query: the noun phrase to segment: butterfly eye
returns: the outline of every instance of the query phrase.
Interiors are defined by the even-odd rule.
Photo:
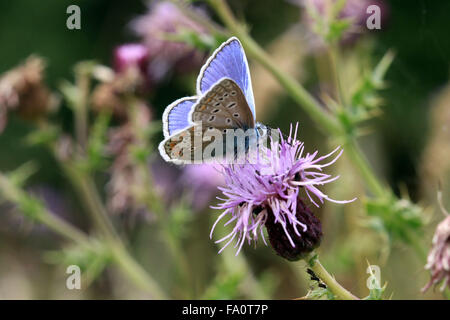
[[[233,102],[231,103],[226,107],[230,109],[236,106],[236,102]]]

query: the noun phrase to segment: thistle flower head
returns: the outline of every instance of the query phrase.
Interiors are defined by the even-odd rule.
[[[34,120],[45,115],[55,107],[57,103],[57,99],[53,96],[47,87],[44,82],[44,77],[45,63],[43,59],[35,56],[30,56],[24,63],[0,76],[0,132],[2,131],[7,122],[7,116],[8,112],[14,110],[24,119]]]
[[[144,44],[148,48],[150,56],[149,71],[149,75],[152,81],[157,82],[163,78],[168,72],[173,67],[181,72],[194,70],[200,66],[203,60],[204,55],[190,46],[182,42],[172,41],[167,37],[170,35],[176,35],[187,30],[199,34],[206,34],[206,29],[200,24],[189,17],[176,5],[168,1],[159,1],[154,3],[150,4],[148,13],[132,21],[131,27],[136,34],[141,37]]]
[[[124,44],[116,48],[114,52],[114,67],[117,72],[122,72],[126,71],[129,67],[135,67],[139,69],[145,76],[147,72],[147,69],[149,57],[149,52],[147,47],[141,44],[137,43],[130,43],[128,44]]]
[[[381,0],[348,0],[343,2],[335,0],[287,0],[302,7],[302,19],[305,23],[307,29],[311,32],[309,41],[312,49],[319,49],[325,45],[324,40],[336,37],[331,35],[335,33],[341,41],[341,44],[346,44],[353,43],[365,30],[366,21],[369,16],[367,12],[367,8],[372,5],[378,6],[382,12],[381,17],[384,21],[388,13],[386,4]],[[336,33],[336,31],[342,28],[344,20],[348,23],[348,27]]]
[[[136,167],[134,161],[132,151],[133,146],[137,143],[136,129],[143,130],[151,123],[152,115],[147,105],[140,104],[136,111],[138,113],[137,118],[139,120],[134,122],[128,121],[118,127],[110,129],[108,137],[108,144],[106,147],[106,152],[115,158],[110,169],[111,176],[107,186],[108,208],[112,213],[121,213],[125,212],[140,213],[145,211],[136,200],[136,192],[145,182],[142,175]]]
[[[264,240],[263,227],[267,227],[270,242],[278,254],[290,260],[298,260],[306,253],[311,251],[319,244],[322,233],[320,223],[308,207],[307,202],[318,207],[326,200],[338,203],[345,203],[355,200],[345,201],[333,200],[320,190],[320,186],[336,180],[339,176],[334,177],[321,171],[336,161],[343,151],[338,148],[326,156],[319,156],[317,151],[311,154],[305,152],[303,143],[296,140],[298,124],[293,134],[292,129],[287,139],[281,138],[279,142],[272,139],[269,148],[264,151],[267,161],[240,165],[230,165],[222,167],[225,180],[225,187],[219,188],[226,197],[215,209],[225,210],[218,218],[211,231],[211,235],[217,223],[225,217],[230,217],[226,225],[234,222],[234,227],[231,233],[216,242],[228,241],[221,251],[237,237],[236,245],[238,254],[246,240],[250,243],[258,240],[259,234]],[[337,153],[336,157],[330,158]]]
[[[217,187],[223,185],[224,180],[219,167],[213,164],[192,164],[184,168],[180,178],[182,185],[192,192],[192,205],[194,209],[198,211],[208,207],[210,201],[217,193]]]
[[[429,254],[425,268],[431,272],[431,278],[428,284],[423,289],[424,292],[432,286],[442,282],[441,291],[443,291],[446,287],[450,287],[450,215],[447,215],[445,219],[437,226],[432,242],[432,248]]]

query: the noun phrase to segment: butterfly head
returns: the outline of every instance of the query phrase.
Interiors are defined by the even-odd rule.
[[[271,128],[259,122],[256,122],[255,128],[258,140],[261,139],[263,139],[270,136],[271,134]]]

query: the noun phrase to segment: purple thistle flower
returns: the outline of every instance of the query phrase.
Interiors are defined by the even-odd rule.
[[[131,27],[136,34],[141,38],[144,45],[148,48],[150,57],[148,69],[148,75],[153,82],[159,82],[173,69],[180,73],[188,73],[202,65],[204,58],[204,54],[187,44],[179,41],[172,41],[166,38],[169,35],[176,35],[184,31],[189,31],[201,34],[207,34],[207,30],[199,23],[195,21],[188,16],[176,5],[168,1],[157,1],[149,3],[149,11],[144,15],[137,18],[131,22]],[[200,14],[205,15],[204,12],[194,8]]]
[[[198,211],[208,207],[210,201],[217,193],[217,187],[224,185],[224,179],[219,166],[212,164],[192,164],[184,168],[180,179],[182,185],[192,192],[192,205],[194,209]]]
[[[141,44],[137,43],[130,43],[121,45],[114,50],[114,67],[117,72],[122,72],[126,71],[129,67],[137,67],[142,73],[145,77],[149,60],[149,51],[147,47]]]
[[[437,226],[432,242],[432,248],[428,256],[427,263],[424,269],[430,270],[431,274],[431,278],[429,282],[422,290],[424,292],[432,286],[442,282],[441,291],[444,291],[446,287],[450,287],[450,215],[447,215],[445,219]]]
[[[349,28],[342,34],[341,43],[342,45],[346,45],[354,43],[356,39],[366,31],[366,21],[369,16],[367,12],[367,8],[372,5],[380,7],[382,24],[384,25],[388,15],[388,7],[384,0],[347,0],[341,9],[337,14],[337,19],[342,20],[349,20]],[[317,16],[324,20],[327,23],[331,22],[329,20],[331,11],[336,4],[338,0],[287,0],[290,2],[301,7],[302,9],[302,16],[307,28],[310,32],[310,45],[312,49],[321,49],[324,45],[324,39],[317,37],[317,27],[323,27],[322,22],[317,22]]]
[[[266,226],[271,244],[278,254],[289,260],[298,260],[318,246],[322,234],[320,222],[305,204],[307,200],[317,207],[326,200],[337,203],[346,203],[356,200],[344,201],[333,200],[320,190],[319,186],[337,180],[339,176],[334,177],[322,172],[323,168],[330,166],[341,156],[342,150],[331,160],[325,161],[339,151],[339,147],[327,155],[319,157],[317,151],[311,154],[304,151],[304,144],[296,139],[298,123],[293,134],[291,126],[290,136],[286,139],[280,138],[280,142],[271,139],[270,148],[264,151],[267,161],[240,165],[223,165],[223,171],[226,187],[218,187],[227,198],[220,204],[215,209],[225,210],[218,218],[211,230],[210,238],[217,224],[226,216],[230,218],[225,224],[235,223],[232,233],[215,242],[219,243],[228,240],[219,253],[225,248],[237,237],[236,245],[237,249],[236,256],[240,251],[245,241],[256,243],[260,235],[267,246],[262,227]]]

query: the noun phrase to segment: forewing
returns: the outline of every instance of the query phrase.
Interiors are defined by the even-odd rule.
[[[253,114],[241,89],[233,80],[226,78],[219,81],[207,91],[205,95],[195,104],[191,111],[191,121],[194,123],[201,123],[205,127],[218,129],[222,131],[226,129],[235,129],[239,128],[246,129],[255,127],[255,120]]]
[[[253,115],[253,118],[256,118],[255,109],[255,105],[248,63],[244,50],[240,42],[236,37],[232,37],[218,48],[207,61],[201,70],[197,80],[197,95],[200,96],[206,92],[222,78],[229,78],[236,82],[241,89]]]

